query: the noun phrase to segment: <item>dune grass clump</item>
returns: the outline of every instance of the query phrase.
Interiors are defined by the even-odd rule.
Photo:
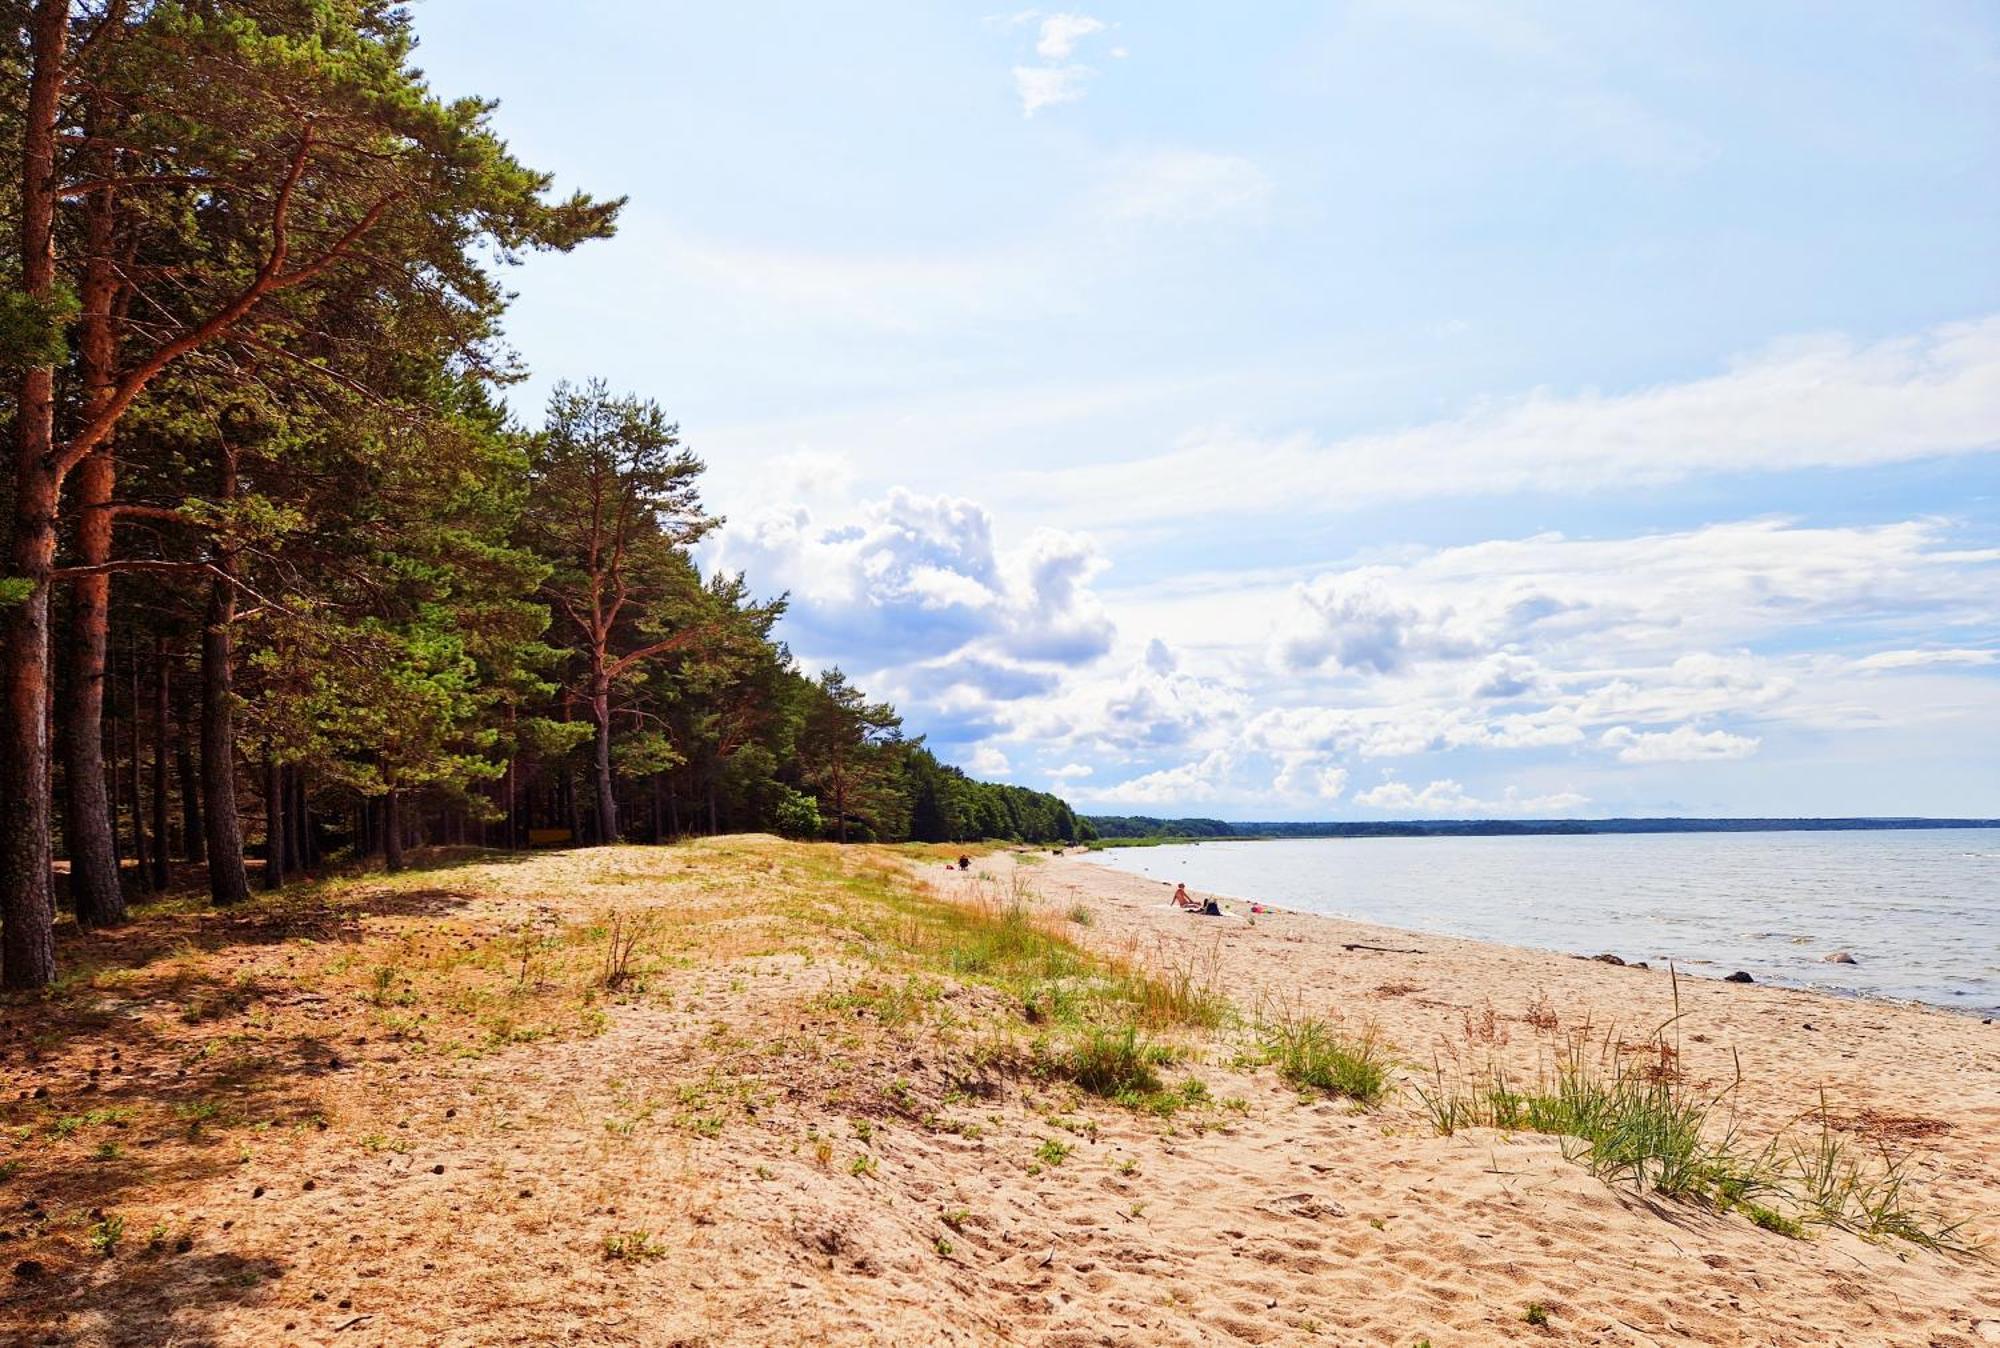
[[[1177,1056],[1166,1046],[1144,1040],[1133,1025],[1116,1031],[1100,1026],[1089,1029],[1056,1058],[1058,1072],[1084,1090],[1106,1098],[1152,1095],[1164,1089],[1158,1068],[1172,1064]]]
[[[1587,1022],[1569,1032],[1553,1066],[1531,1089],[1519,1089],[1496,1067],[1482,1081],[1447,1074],[1442,1064],[1415,1090],[1439,1134],[1483,1127],[1559,1136],[1564,1156],[1607,1182],[1627,1184],[1721,1212],[1738,1212],[1762,1229],[1800,1240],[1815,1226],[1840,1228],[1873,1239],[1896,1238],[1930,1249],[1968,1251],[1977,1248],[1965,1225],[1916,1209],[1905,1193],[1911,1158],[1882,1148],[1869,1155],[1835,1127],[1824,1100],[1799,1122],[1817,1119],[1817,1131],[1802,1139],[1794,1125],[1754,1151],[1739,1143],[1732,1102],[1743,1081],[1740,1060],[1730,1081],[1717,1090],[1692,1083],[1681,1069],[1679,1044],[1668,1039],[1679,1013],[1640,1045],[1627,1044],[1609,1033],[1595,1041]]]
[[[1255,1030],[1263,1060],[1275,1067],[1281,1077],[1295,1087],[1349,1099],[1365,1105],[1377,1103],[1388,1093],[1391,1063],[1372,1026],[1352,1035],[1341,1032],[1326,1016],[1309,1014],[1296,1006],[1280,1005],[1268,1015],[1260,1015]]]

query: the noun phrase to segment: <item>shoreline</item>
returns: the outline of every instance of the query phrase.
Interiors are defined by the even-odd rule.
[[[1756,969],[1755,959],[1739,962],[1698,957],[1682,960],[1656,953],[1629,955],[1614,948],[1593,950],[1570,946],[1533,944],[1495,936],[1401,926],[1361,916],[1280,904],[1257,895],[1207,887],[1197,892],[1240,904],[1261,904],[1269,911],[1368,927],[1413,938],[1475,942],[1545,955],[1601,962],[1604,954],[1616,955],[1627,967],[1665,969],[1670,961],[1683,977],[1729,983],[1729,973],[1742,971],[1744,963]],[[1967,1019],[1987,1025],[2000,1023],[2000,1004],[1961,1007],[1919,996],[1901,996],[1860,987],[1821,987],[1780,971],[1762,970],[1753,975],[1753,985],[1815,995],[1835,1000],[1931,1010],[1958,1019]],[[1097,851],[1065,853],[1068,858],[1085,861],[1111,874],[1133,878],[1147,884],[1166,885],[1171,882],[1120,867],[1101,858]],[[1296,841],[1359,841],[1363,839],[1225,838],[1197,840],[1207,842]]]

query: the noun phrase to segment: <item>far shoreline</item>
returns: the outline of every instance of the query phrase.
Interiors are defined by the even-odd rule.
[[[1358,821],[1236,821],[1194,818],[1164,819],[1142,816],[1084,816],[1101,834],[1084,845],[1096,850],[1209,842],[1326,840],[1397,838],[1555,836],[1655,836],[1676,834],[1951,831],[2000,829],[2000,819],[1909,816],[1784,817],[1622,817],[1530,820],[1468,819]],[[1202,831],[1103,833],[1105,827],[1127,827],[1132,824],[1153,825],[1163,829],[1198,824]]]

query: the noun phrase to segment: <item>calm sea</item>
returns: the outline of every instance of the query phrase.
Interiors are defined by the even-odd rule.
[[[1092,858],[1111,867],[1230,896],[1387,925],[1579,954],[1611,953],[1715,976],[1741,969],[1762,982],[1923,1002],[1986,1016],[2000,1015],[2000,829],[1851,832],[1351,839],[1220,842],[1105,851]],[[1824,957],[1843,950],[1854,956],[1853,965],[1826,963]]]

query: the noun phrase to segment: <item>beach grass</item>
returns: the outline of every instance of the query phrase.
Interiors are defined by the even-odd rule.
[[[1295,1087],[1353,1100],[1365,1105],[1377,1104],[1389,1091],[1391,1062],[1372,1026],[1353,1034],[1345,1033],[1326,1016],[1312,1014],[1293,1004],[1279,1003],[1262,1008],[1253,1030],[1264,1061],[1275,1067],[1281,1077]]]
[[[1719,1087],[1696,1084],[1682,1068],[1675,1017],[1638,1045],[1594,1033],[1586,1020],[1563,1033],[1560,1046],[1532,1086],[1517,1084],[1496,1066],[1477,1076],[1447,1070],[1441,1061],[1414,1090],[1434,1129],[1443,1136],[1478,1127],[1560,1137],[1564,1156],[1597,1177],[1717,1211],[1739,1213],[1759,1227],[1791,1238],[1806,1238],[1813,1227],[1842,1229],[1871,1239],[1896,1238],[1929,1249],[1970,1252],[1978,1248],[1966,1224],[1918,1209],[1906,1194],[1910,1157],[1881,1146],[1869,1152],[1835,1126],[1822,1093],[1818,1107],[1761,1146],[1748,1146],[1739,1134],[1733,1102],[1744,1081],[1740,1060],[1732,1054],[1733,1076]]]

